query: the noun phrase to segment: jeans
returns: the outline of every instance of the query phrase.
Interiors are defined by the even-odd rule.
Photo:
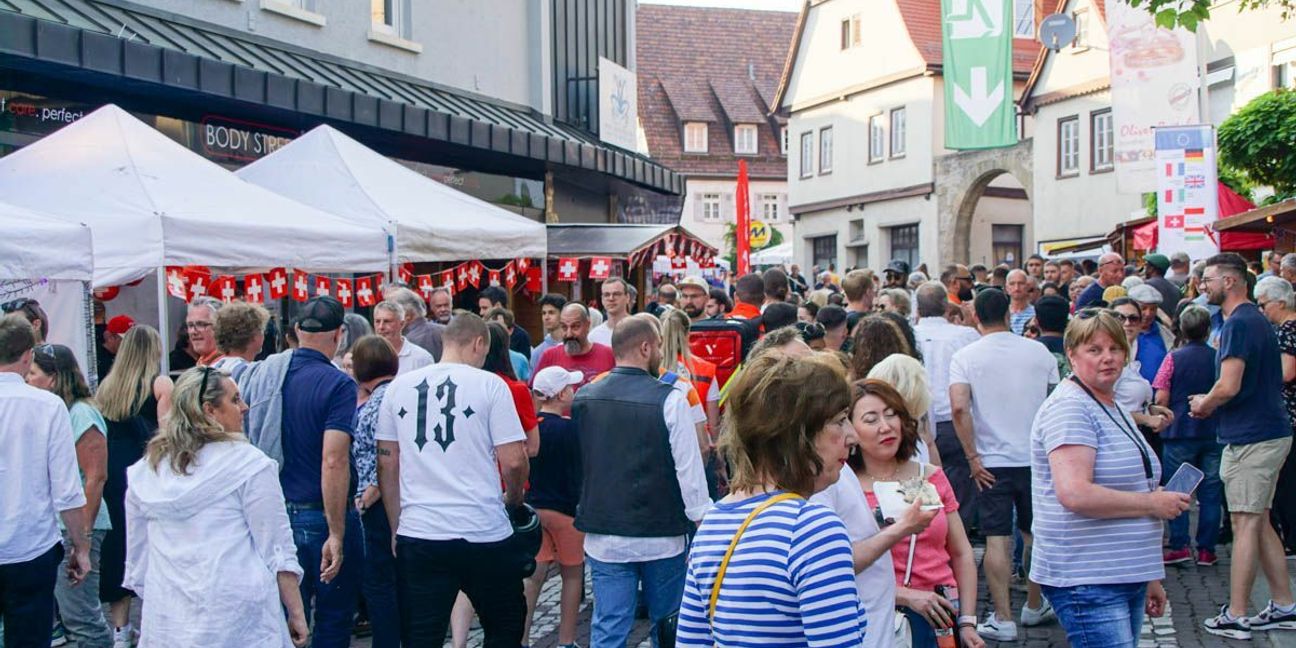
[[[588,555],[586,557],[591,569],[594,606],[591,628],[590,648],[624,648],[633,624],[639,584],[642,583],[651,622],[654,626],[662,619],[678,611],[681,603],[686,571],[687,551],[676,556],[652,561],[627,563],[608,563],[599,561]],[[654,632],[653,646],[659,645]]]
[[[378,499],[362,516],[364,530],[365,556],[361,587],[373,632],[372,641],[373,648],[400,648],[400,620],[396,592],[396,560],[392,553],[391,533],[390,527],[382,501]]]
[[[400,609],[401,637],[404,646],[441,646],[445,641],[452,609],[459,591],[463,591],[475,608],[483,629],[485,648],[516,648],[521,644],[526,608],[521,574],[516,560],[508,554],[513,550],[508,540],[488,543],[470,543],[465,540],[426,540],[397,535],[396,578]]]
[[[937,648],[935,632],[929,620],[924,616],[907,607],[901,606],[899,608],[905,615],[909,621],[912,641],[912,648]],[[883,628],[884,632],[891,628]],[[942,460],[945,458],[942,453]],[[873,630],[870,626],[869,631]]]
[[[358,596],[364,549],[359,517],[353,509],[347,512],[343,545],[343,561],[339,572],[330,583],[320,582],[320,569],[322,548],[329,535],[328,525],[322,508],[287,503],[287,508],[298,560],[304,572],[300,586],[307,621],[312,621],[312,648],[346,648],[350,646],[352,628]]]
[[[1144,614],[1147,583],[1130,583],[1114,585],[1083,585],[1068,587],[1042,586],[1043,593],[1053,606],[1073,648],[1133,648],[1137,646]]]
[[[4,626],[3,644],[8,648],[49,648],[54,612],[54,595],[55,583],[64,553],[62,544],[56,544],[47,551],[34,559],[25,562],[0,565],[0,618]]]
[[[1182,440],[1166,440],[1164,444],[1164,462],[1163,473],[1169,480],[1184,462],[1194,465],[1205,474],[1195,493],[1198,501],[1199,512],[1196,545],[1199,550],[1214,552],[1220,534],[1222,515],[1223,485],[1220,476],[1220,464],[1223,447],[1213,439],[1186,439]],[[1170,532],[1169,547],[1172,551],[1189,547],[1189,515],[1184,514],[1168,522]]]
[[[73,587],[63,578],[57,578],[54,592],[58,605],[59,615],[70,640],[74,640],[77,648],[112,648],[113,634],[99,599],[100,548],[108,531],[95,529],[92,536],[90,554],[90,569],[85,579],[79,586]],[[64,543],[70,544],[68,533],[63,531]]]

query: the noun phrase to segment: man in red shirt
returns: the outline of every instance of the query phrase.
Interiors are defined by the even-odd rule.
[[[548,366],[560,366],[569,371],[580,371],[585,379],[577,386],[578,390],[599,374],[611,370],[615,365],[615,357],[610,347],[589,341],[590,325],[590,316],[586,307],[578,303],[569,303],[561,311],[559,328],[562,344],[547,349],[541,357],[533,372],[533,376]]]

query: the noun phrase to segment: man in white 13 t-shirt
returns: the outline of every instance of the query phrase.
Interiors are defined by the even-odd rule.
[[[411,646],[442,645],[457,592],[464,591],[481,619],[486,646],[520,645],[525,612],[522,578],[507,541],[514,531],[507,510],[521,506],[529,465],[524,445],[525,435],[507,385],[497,375],[481,370],[490,344],[486,324],[478,315],[466,314],[454,318],[444,331],[442,362],[403,374],[389,385],[379,413],[377,432],[379,484],[395,540],[402,643]]]

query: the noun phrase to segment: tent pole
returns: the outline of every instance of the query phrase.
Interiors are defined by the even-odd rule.
[[[162,347],[161,368],[162,375],[169,376],[170,366],[169,367],[170,341],[171,337],[167,299],[167,287],[165,266],[159,266],[156,271],[157,275],[157,287],[159,319],[159,333]]]

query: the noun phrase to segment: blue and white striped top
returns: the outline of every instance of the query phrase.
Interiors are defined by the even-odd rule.
[[[1055,489],[1048,453],[1064,445],[1080,445],[1096,449],[1092,481],[1099,486],[1126,492],[1151,492],[1160,480],[1161,465],[1128,415],[1118,407],[1101,406],[1072,381],[1063,381],[1043,404],[1035,418],[1031,436],[1033,514],[1033,550],[1030,577],[1033,582],[1056,587],[1070,587],[1079,585],[1140,583],[1165,578],[1161,552],[1162,523],[1153,517],[1104,519],[1086,517],[1062,507]],[[1152,480],[1147,479],[1139,447],[1149,455],[1153,471]],[[1123,417],[1126,430],[1133,430],[1133,439],[1115,423]]]
[[[851,548],[843,521],[827,507],[800,499],[780,502],[765,510],[750,524],[739,541],[728,566],[712,624],[707,617],[711,592],[719,566],[735,532],[749,513],[776,492],[731,503],[717,503],[704,518],[691,550],[678,627],[677,646],[718,647],[758,646],[859,648],[868,623],[855,586]]]

